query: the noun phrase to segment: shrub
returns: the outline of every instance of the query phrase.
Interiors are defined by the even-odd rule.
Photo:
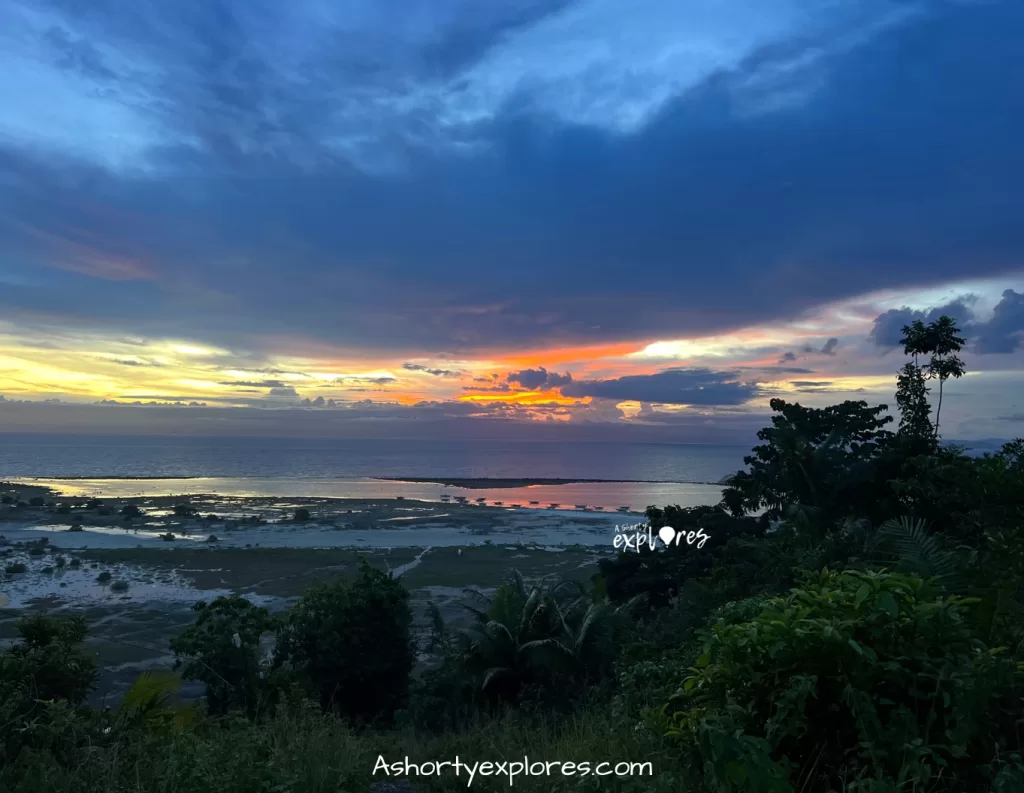
[[[112,574],[107,571],[102,571],[97,577],[97,582],[102,583],[106,583],[112,579]]]
[[[124,592],[129,589],[129,585],[126,581],[119,580],[112,583],[109,590],[116,592]]]
[[[275,630],[277,623],[265,608],[255,606],[247,599],[238,596],[222,597],[209,603],[199,602],[192,609],[197,615],[195,622],[171,641],[171,648],[176,656],[175,668],[182,667],[182,674],[185,679],[202,681],[205,685],[207,706],[211,714],[222,715],[233,709],[240,709],[252,719],[272,708],[275,690],[267,675],[268,669],[261,657],[260,640],[264,633]]]
[[[793,789],[894,790],[913,781],[932,791],[945,779],[956,779],[957,791],[993,781],[984,771],[998,745],[1005,754],[1017,746],[1013,692],[1019,697],[1021,678],[1014,661],[973,638],[967,618],[969,601],[940,596],[920,578],[897,574],[825,571],[810,575],[789,596],[770,599],[762,612],[749,621],[717,622],[706,636],[705,650],[675,701],[672,733],[695,745],[711,786],[717,790],[754,789],[789,791]],[[862,781],[844,788],[843,779]],[[760,777],[763,788],[751,786]]]
[[[295,522],[305,522],[309,520],[311,516],[309,510],[305,508],[300,508],[295,511],[293,518]]]
[[[137,505],[131,504],[123,506],[119,513],[127,520],[130,520],[142,516],[143,512]]]
[[[45,505],[45,499],[41,497],[37,496],[29,499],[28,504],[33,507],[41,507]]]
[[[363,559],[358,579],[351,584],[342,582],[320,584],[309,588],[291,610],[279,634],[275,662],[290,667],[317,694],[322,710],[342,713],[362,722],[389,722],[397,709],[405,705],[414,658],[413,646],[410,634],[411,618],[408,593],[395,578],[372,567]]]
[[[5,568],[5,573],[9,575],[13,574],[17,574],[26,572],[27,568],[25,564],[20,562],[16,563],[8,564]]]
[[[9,495],[5,495],[0,498],[0,503],[5,504],[13,504],[15,499]]]
[[[68,528],[67,531],[72,532],[80,532],[84,530],[81,524],[75,523]]]
[[[72,714],[65,712],[62,719],[51,719],[54,702],[74,707],[82,703],[94,685],[97,675],[94,663],[76,648],[86,637],[85,622],[80,618],[56,619],[40,615],[21,618],[16,626],[21,640],[0,654],[0,756],[10,763],[26,748],[55,750],[55,738],[61,737],[61,726]]]
[[[57,514],[65,515],[70,514],[71,510],[71,505],[66,503],[61,503],[56,510]]]
[[[189,504],[178,504],[173,507],[173,514],[178,517],[192,517],[197,514],[197,510]]]
[[[103,502],[99,499],[90,499],[86,504],[86,508],[92,510],[97,510],[103,507]]]

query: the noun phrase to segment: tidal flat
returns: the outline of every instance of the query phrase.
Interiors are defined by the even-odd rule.
[[[31,611],[84,615],[90,626],[88,645],[103,673],[95,700],[115,701],[142,670],[168,667],[173,661],[167,641],[191,621],[194,602],[237,593],[274,611],[283,611],[312,584],[354,577],[361,559],[402,579],[410,593],[418,636],[426,638],[429,604],[436,605],[449,625],[465,624],[475,592],[491,592],[515,567],[528,581],[549,577],[587,581],[596,573],[599,558],[613,554],[614,527],[642,519],[637,515],[424,502],[401,499],[315,499],[263,497],[232,498],[212,494],[91,499],[78,495],[69,498],[44,488],[0,485],[0,492],[15,494],[14,502],[0,506],[0,642],[12,639],[16,618]],[[196,687],[186,687],[185,693],[200,694]]]

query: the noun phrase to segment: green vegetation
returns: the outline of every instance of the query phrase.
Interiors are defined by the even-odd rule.
[[[897,377],[898,424],[883,407],[852,401],[818,410],[773,399],[771,423],[713,508],[649,507],[651,529],[703,530],[707,543],[628,551],[602,559],[593,579],[569,574],[529,578],[488,565],[476,569],[479,603],[466,608],[466,620],[446,623],[437,607],[430,607],[430,635],[414,638],[407,579],[393,579],[375,559],[311,583],[288,611],[277,616],[239,596],[196,605],[194,621],[170,642],[182,676],[206,685],[203,707],[175,705],[176,677],[144,675],[115,712],[82,706],[96,673],[78,644],[86,637],[84,624],[31,616],[19,624],[21,640],[0,654],[0,789],[15,791],[360,791],[369,789],[377,756],[421,762],[455,759],[651,762],[653,777],[521,777],[513,787],[526,791],[695,791],[699,793],[1016,793],[1024,789],[1024,440],[977,458],[939,442],[943,383],[964,373],[957,327],[944,319],[905,328],[904,349],[910,360]],[[423,790],[463,791],[467,781],[450,774],[413,780]],[[450,552],[439,548],[410,577]],[[473,788],[504,789],[508,782],[491,780]],[[325,564],[343,559],[319,550]],[[416,653],[429,661],[414,670]]]
[[[267,667],[260,655],[260,641],[264,633],[274,630],[276,623],[265,609],[256,607],[243,597],[219,597],[211,603],[199,602],[192,608],[198,615],[196,621],[170,642],[185,679],[202,681],[206,686],[206,700],[208,713],[221,716],[236,708],[254,718],[269,705],[269,687],[263,683]]]
[[[340,713],[360,722],[391,722],[396,710],[404,706],[414,659],[410,630],[411,622],[407,591],[391,576],[363,562],[356,581],[318,584],[308,589],[288,614],[277,637],[273,663],[291,670],[295,678],[314,695],[323,711]]]

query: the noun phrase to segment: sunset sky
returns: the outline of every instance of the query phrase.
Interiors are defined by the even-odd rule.
[[[968,375],[946,389],[944,434],[956,440],[1024,436],[1024,4],[1016,0],[549,0],[135,0],[0,0],[0,432],[104,432],[390,437],[451,436],[748,442],[777,396],[819,406],[849,398],[893,404],[900,327],[912,319],[952,314],[965,332]]]

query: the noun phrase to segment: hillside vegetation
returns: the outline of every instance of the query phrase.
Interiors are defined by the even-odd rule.
[[[83,706],[97,673],[79,647],[88,627],[80,620],[31,615],[21,619],[19,641],[0,656],[0,791],[223,793],[361,791],[393,778],[373,771],[381,755],[389,762],[540,760],[651,763],[648,776],[519,776],[511,789],[527,791],[697,791],[705,793],[1020,793],[1024,788],[1021,736],[1024,707],[1024,440],[978,458],[940,443],[941,398],[946,381],[964,374],[957,328],[945,318],[904,328],[907,363],[898,375],[895,418],[885,407],[850,401],[817,410],[773,399],[771,423],[713,508],[649,507],[652,529],[701,530],[710,538],[699,550],[685,543],[605,558],[591,583],[526,580],[514,570],[473,608],[471,626],[451,630],[436,611],[429,647],[415,647],[407,592],[400,582],[366,564],[356,581],[317,584],[282,617],[235,596],[196,605],[194,622],[171,642],[181,676],[207,686],[202,706],[176,703],[177,674],[144,674],[116,711]],[[449,774],[411,779],[415,790],[466,790],[467,779]],[[506,790],[508,779],[475,778],[471,790]],[[441,662],[416,670],[416,650],[429,650]]]

